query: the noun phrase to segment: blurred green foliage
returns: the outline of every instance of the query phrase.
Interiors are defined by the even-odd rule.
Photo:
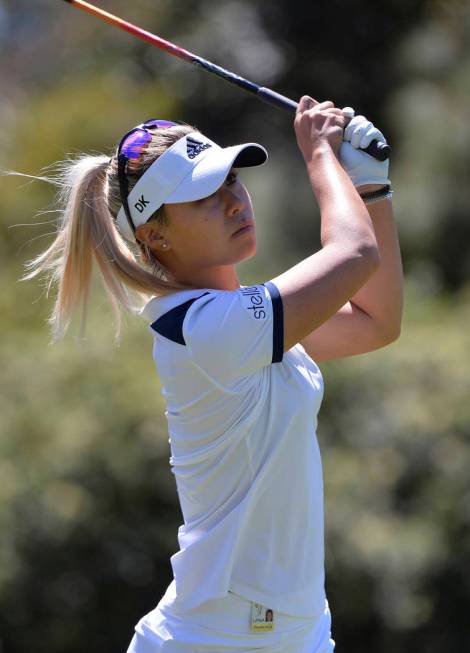
[[[467,650],[470,639],[466,610],[470,600],[470,402],[469,350],[470,290],[469,150],[470,6],[463,0],[399,0],[343,2],[298,3],[233,0],[192,0],[187,2],[102,0],[98,4],[205,57],[295,98],[306,92],[353,106],[380,126],[393,145],[391,175],[407,280],[405,314],[401,339],[383,351],[322,365],[326,389],[319,430],[325,474],[327,587],[338,650],[364,651],[365,645],[382,653],[444,653]],[[182,519],[168,459],[170,455],[162,397],[151,357],[151,337],[142,320],[128,318],[122,343],[116,347],[111,313],[96,283],[86,340],[79,341],[75,324],[69,339],[51,348],[46,320],[52,304],[40,282],[19,282],[24,263],[49,243],[55,217],[49,184],[16,177],[1,177],[0,266],[5,285],[1,297],[0,458],[0,653],[113,653],[126,650],[135,622],[156,604],[171,579],[170,555],[177,550],[176,530]],[[318,247],[318,215],[287,116],[157,50],[53,0],[0,0],[0,169],[48,175],[42,168],[79,151],[110,153],[124,131],[149,116],[185,119],[224,144],[260,139],[271,151],[269,165],[243,176],[253,194],[258,225],[259,255],[240,267],[243,282],[267,280]]]

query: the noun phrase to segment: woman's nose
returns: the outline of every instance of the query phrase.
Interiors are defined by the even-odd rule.
[[[235,215],[242,209],[244,205],[244,201],[242,193],[230,189],[226,189],[226,201],[227,213],[230,215]]]

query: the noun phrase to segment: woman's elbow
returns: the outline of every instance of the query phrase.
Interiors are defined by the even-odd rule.
[[[394,324],[390,325],[385,329],[383,331],[381,335],[382,339],[382,347],[389,345],[398,340],[401,334],[401,320]]]
[[[368,278],[374,275],[380,266],[381,259],[380,254],[378,247],[374,244],[370,243],[359,248],[358,252],[358,256],[362,263],[364,271]]]

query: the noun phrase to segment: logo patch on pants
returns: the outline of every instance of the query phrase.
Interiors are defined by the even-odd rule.
[[[275,627],[274,616],[274,612],[273,610],[255,602],[251,602],[251,632],[262,632],[273,631]]]

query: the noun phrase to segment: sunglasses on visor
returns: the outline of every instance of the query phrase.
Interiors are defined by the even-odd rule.
[[[127,132],[121,140],[117,149],[118,167],[118,173],[121,201],[131,230],[135,235],[135,226],[132,219],[128,202],[129,191],[126,170],[127,163],[131,159],[138,159],[141,154],[143,149],[152,139],[152,131],[159,128],[167,128],[179,124],[168,120],[150,119]]]

